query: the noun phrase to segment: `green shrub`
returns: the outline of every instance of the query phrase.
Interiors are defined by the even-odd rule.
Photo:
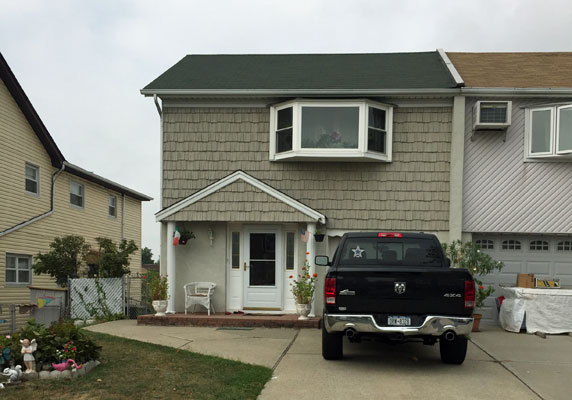
[[[30,319],[24,327],[17,333],[9,337],[4,337],[0,338],[0,344],[4,347],[10,347],[12,356],[16,364],[23,364],[23,357],[20,352],[21,348],[20,340],[26,338],[30,340],[36,339],[37,345],[37,349],[34,355],[36,362],[49,363],[60,361],[55,351],[64,349],[64,345],[72,340],[76,348],[75,362],[82,363],[99,358],[101,348],[84,334],[82,330],[69,321],[56,323],[47,328],[40,324],[36,323],[34,319]]]

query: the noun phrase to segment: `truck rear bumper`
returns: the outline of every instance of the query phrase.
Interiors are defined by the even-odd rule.
[[[356,333],[376,333],[383,334],[400,333],[406,336],[421,335],[436,336],[440,336],[448,331],[452,331],[461,336],[467,336],[472,332],[473,321],[473,317],[427,316],[424,321],[420,326],[379,326],[372,315],[361,315],[329,314],[325,313],[323,321],[326,331],[330,333],[335,332],[343,332],[349,329],[353,329]]]

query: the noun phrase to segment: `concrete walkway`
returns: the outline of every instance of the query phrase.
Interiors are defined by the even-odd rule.
[[[509,333],[496,328],[487,328],[482,332],[473,334],[467,359],[462,366],[445,365],[440,362],[438,346],[424,346],[418,343],[390,346],[380,343],[344,344],[344,361],[324,361],[321,355],[321,331],[311,329],[294,330],[288,329],[218,330],[214,328],[139,326],[133,321],[118,321],[89,327],[90,330],[266,366],[274,369],[274,375],[261,394],[260,399],[312,399],[321,398],[344,399],[348,398],[429,399],[572,399],[572,337],[565,335],[550,335],[545,339],[533,335]]]

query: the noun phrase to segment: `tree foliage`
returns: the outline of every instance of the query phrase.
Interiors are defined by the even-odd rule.
[[[147,247],[144,247],[142,250],[141,254],[142,258],[142,264],[155,264],[155,262],[153,259],[153,254],[151,249]]]
[[[66,287],[68,278],[77,278],[79,269],[85,264],[86,256],[90,247],[82,236],[69,235],[68,236],[56,237],[50,245],[51,250],[46,254],[38,253],[34,259],[33,270],[36,275],[44,273],[49,275],[55,279],[57,284],[62,287]]]
[[[139,249],[138,248],[133,240],[128,241],[124,239],[121,242],[118,247],[110,238],[99,237],[95,239],[99,246],[98,273],[99,277],[108,278],[121,277],[126,274],[130,273],[129,266],[130,262],[129,258],[132,253]]]

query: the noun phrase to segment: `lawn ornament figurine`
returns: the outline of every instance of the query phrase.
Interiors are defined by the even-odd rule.
[[[22,345],[21,354],[23,354],[24,364],[25,362],[26,369],[25,373],[28,374],[35,371],[35,359],[33,354],[37,349],[37,344],[35,339],[30,340],[28,339],[24,339],[19,341]]]
[[[5,368],[3,371],[2,375],[7,376],[8,380],[7,379],[6,384],[15,384],[19,382],[22,375],[22,368],[20,365],[16,365],[13,369],[9,368]]]
[[[79,366],[74,360],[70,359],[69,359],[59,364],[52,363],[52,367],[56,370],[61,372],[67,369],[69,363],[72,363],[76,369],[81,369],[82,367],[81,363]]]

